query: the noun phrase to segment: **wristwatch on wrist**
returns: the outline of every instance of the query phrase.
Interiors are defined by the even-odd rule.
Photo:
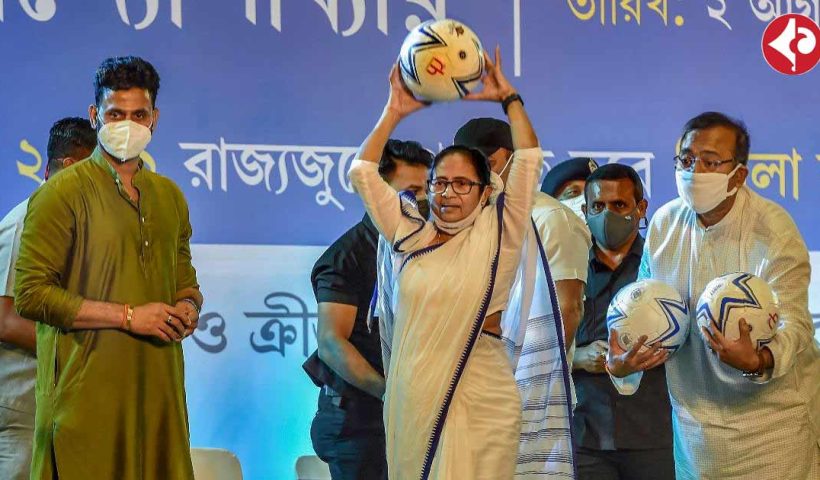
[[[524,103],[522,97],[517,93],[513,93],[504,98],[501,103],[503,111],[504,111],[505,115],[508,114],[508,109],[511,104],[516,101],[520,101],[523,107]]]
[[[755,371],[743,371],[742,376],[746,378],[757,378],[762,377],[765,370],[765,359],[762,353],[759,349],[756,353],[759,362],[758,367]]]

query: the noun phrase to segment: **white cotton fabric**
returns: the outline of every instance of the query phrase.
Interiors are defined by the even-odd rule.
[[[678,198],[658,210],[650,222],[639,278],[658,279],[674,287],[690,305],[690,331],[687,341],[666,363],[666,373],[673,411],[674,447],[677,478],[681,480],[698,479],[770,479],[815,480],[820,478],[820,354],[807,304],[810,264],[806,246],[794,222],[783,208],[744,187],[739,190],[733,208],[722,221],[712,227],[702,227],[693,209]],[[721,362],[700,337],[694,315],[698,299],[708,282],[721,275],[732,272],[746,272],[759,276],[768,282],[780,300],[780,320],[775,337],[768,346],[774,355],[775,369],[757,382],[743,377],[739,371]],[[640,381],[640,373],[621,380],[612,379],[623,394],[634,392]]]

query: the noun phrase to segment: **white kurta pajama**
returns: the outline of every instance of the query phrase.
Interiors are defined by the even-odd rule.
[[[677,480],[701,479],[820,480],[820,349],[813,337],[814,331],[807,305],[807,289],[810,277],[810,267],[807,249],[794,222],[783,208],[744,187],[739,190],[733,209],[718,224],[705,228],[698,221],[695,212],[678,198],[658,210],[650,222],[639,278],[658,279],[674,287],[689,304],[691,325],[688,340],[666,363],[666,374],[673,410],[674,446]],[[769,283],[780,300],[780,321],[776,335],[768,347],[774,356],[774,369],[765,377],[755,380],[742,377],[741,372],[721,362],[701,338],[694,316],[698,299],[708,282],[721,275],[732,272],[747,272],[759,276]],[[640,373],[621,380],[613,379],[621,393],[633,393],[640,379]]]
[[[434,225],[420,217],[411,196],[400,196],[378,175],[376,163],[356,160],[348,173],[368,212],[384,239],[380,246],[379,303],[384,338],[392,339],[384,348],[386,377],[385,420],[388,466],[390,479],[510,479],[514,476],[519,439],[521,411],[520,399],[503,341],[481,333],[485,317],[505,308],[521,255],[522,246],[530,221],[533,198],[542,165],[540,148],[516,151],[505,193],[496,205],[486,206],[473,224],[445,243],[429,247],[437,234]]]

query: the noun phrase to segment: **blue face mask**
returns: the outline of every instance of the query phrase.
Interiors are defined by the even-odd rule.
[[[632,233],[638,230],[639,218],[636,207],[630,214],[624,215],[620,215],[608,209],[604,209],[600,213],[593,215],[587,215],[587,223],[596,242],[600,246],[608,250],[614,250],[624,245]]]

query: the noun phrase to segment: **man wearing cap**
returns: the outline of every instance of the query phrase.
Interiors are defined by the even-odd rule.
[[[548,471],[557,476],[571,477],[575,469],[572,443],[570,434],[573,399],[569,349],[583,312],[582,296],[586,280],[588,251],[591,243],[590,234],[583,221],[556,200],[540,192],[536,192],[532,216],[534,225],[527,233],[521,252],[521,260],[509,302],[502,315],[502,336],[507,345],[523,408],[516,475],[528,475],[535,471]],[[453,143],[478,149],[488,157],[495,184],[507,182],[508,168],[513,151],[511,129],[507,123],[493,118],[472,119],[458,130]]]
[[[546,173],[541,186],[541,191],[553,197],[571,209],[579,218],[584,219],[585,217],[582,211],[582,206],[585,202],[583,194],[587,178],[599,166],[593,159],[584,157],[571,158],[556,165]]]
[[[561,316],[564,326],[565,345],[568,350],[573,343],[575,332],[583,314],[583,294],[587,277],[588,253],[591,246],[591,235],[584,221],[556,200],[548,195],[538,192],[536,196],[532,216],[546,255],[556,292]],[[506,122],[492,118],[477,118],[469,121],[459,129],[454,138],[454,143],[476,148],[483,152],[488,158],[492,171],[500,175],[503,182],[507,181],[509,162],[513,153],[511,129]]]

